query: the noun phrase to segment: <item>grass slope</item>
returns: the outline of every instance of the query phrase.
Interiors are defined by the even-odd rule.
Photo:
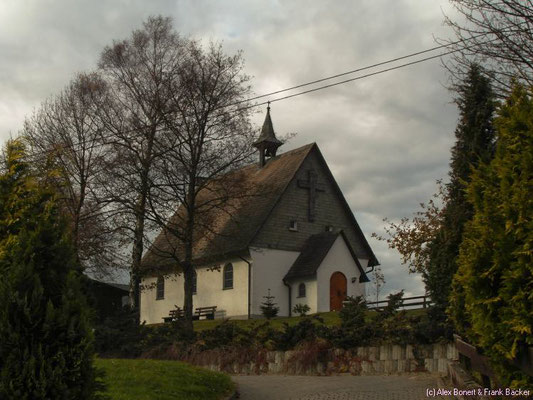
[[[295,325],[303,319],[302,317],[276,317],[269,322],[272,327],[280,330],[285,322],[290,326]],[[324,313],[313,314],[318,316],[323,319],[325,326],[338,326],[342,323],[338,312],[326,312]],[[215,320],[206,320],[194,321],[194,329],[198,332],[211,329],[225,321],[222,319],[217,319]],[[245,329],[251,328],[255,324],[260,324],[265,322],[265,319],[253,319],[251,320],[229,320],[233,323]],[[413,310],[406,310],[407,314],[411,316],[423,316],[428,311],[425,309],[415,309]],[[368,319],[375,317],[376,313],[375,311],[368,311]]]
[[[95,364],[97,368],[104,370],[105,374],[104,382],[107,387],[107,393],[112,400],[219,400],[233,391],[234,385],[229,376],[175,361],[169,361],[138,359],[97,359]]]
[[[288,323],[290,325],[295,325],[303,319],[302,317],[276,317],[269,322],[272,327],[277,329],[281,329],[284,323]],[[206,320],[194,321],[194,328],[196,332],[211,329],[223,322],[222,318],[214,320]],[[340,325],[341,320],[337,312],[329,312],[325,313],[314,314],[322,318],[327,326],[333,326]],[[247,329],[256,324],[261,324],[267,321],[266,319],[253,319],[251,320],[229,320],[233,323],[243,328]]]

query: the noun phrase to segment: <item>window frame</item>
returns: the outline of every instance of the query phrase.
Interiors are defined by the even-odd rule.
[[[306,296],[306,284],[303,282],[301,282],[298,286],[298,294],[297,298],[305,298]],[[303,295],[302,292],[302,287],[303,289]]]
[[[162,300],[164,299],[165,291],[165,280],[164,276],[159,276],[157,277],[156,286],[156,300]]]
[[[233,289],[234,285],[234,268],[232,263],[228,263],[224,266],[223,271],[223,277],[222,275],[223,281],[223,290]],[[227,274],[231,274],[231,279],[228,279],[228,278]]]
[[[298,221],[296,220],[290,220],[289,225],[289,231],[296,232],[298,232]]]

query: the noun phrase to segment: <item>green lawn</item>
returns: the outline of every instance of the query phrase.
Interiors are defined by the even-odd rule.
[[[176,361],[169,361],[138,359],[96,359],[96,367],[105,371],[104,381],[107,387],[107,392],[111,400],[209,400],[218,400],[231,393],[234,386],[229,376]]]

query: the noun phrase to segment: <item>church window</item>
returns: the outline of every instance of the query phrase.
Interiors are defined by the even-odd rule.
[[[296,220],[291,220],[289,226],[289,230],[292,231],[298,231],[298,224]]]
[[[233,266],[231,263],[227,263],[229,264],[226,264],[223,270],[223,289],[232,289],[233,287]]]
[[[300,283],[298,289],[298,297],[306,297],[306,287],[304,283]]]
[[[165,283],[164,278],[163,276],[159,276],[157,279],[156,290],[156,300],[164,299],[164,295]]]
[[[193,274],[192,286],[192,290],[193,294],[196,294],[197,292],[197,273],[195,270]]]

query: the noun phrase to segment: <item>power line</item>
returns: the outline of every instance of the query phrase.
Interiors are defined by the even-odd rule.
[[[485,33],[466,39],[460,40],[410,54],[370,65],[316,80],[304,83],[291,87],[231,103],[214,109],[219,110],[273,95],[308,86],[318,83],[359,72],[405,59],[437,50],[443,48],[487,35],[489,33]],[[233,113],[261,106],[266,104],[280,101],[322,90],[376,75],[435,59],[460,51],[467,49],[474,46],[465,46],[460,48],[451,50],[447,52],[388,68],[352,78],[285,96],[267,101],[253,104],[232,110]],[[108,143],[96,143],[84,149],[87,151],[106,145]],[[74,149],[81,145],[79,143],[68,145],[63,145],[59,147]],[[51,153],[58,150],[58,148],[41,152],[41,154]],[[475,44],[478,45],[488,43],[497,39],[491,40]],[[138,129],[132,129],[122,133],[131,133]]]
[[[434,51],[443,48],[448,47],[471,40],[488,35],[488,33],[483,33],[472,37],[452,42],[424,50],[412,53],[367,66],[355,69],[316,80],[296,85],[288,88],[282,89],[276,91],[246,99],[232,104],[233,105],[255,100],[277,94],[311,85],[344,76],[370,69],[398,61]],[[450,54],[448,52],[442,55]]]

